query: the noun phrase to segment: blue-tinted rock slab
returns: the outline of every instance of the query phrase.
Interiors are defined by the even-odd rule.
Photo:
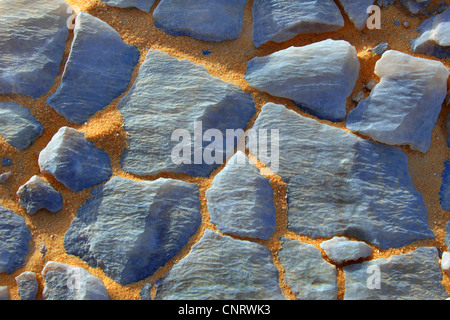
[[[357,1],[353,0],[339,0],[339,1],[343,7],[349,18],[354,24],[357,29],[362,30],[366,25],[368,17],[367,11],[370,6],[374,5],[375,0],[361,0]]]
[[[269,41],[280,42],[286,41],[300,34],[313,33],[319,33],[336,31],[344,26],[344,20],[340,11],[336,4],[330,0],[297,1],[285,0],[255,0],[253,3],[253,41],[255,46],[258,47]]]
[[[86,139],[83,133],[69,127],[62,127],[53,137],[46,147],[39,153],[39,166],[41,171],[50,173],[60,182],[74,192],[78,192],[86,188],[90,188],[107,180],[112,176],[112,170],[109,156],[103,150],[99,149],[90,141]]]
[[[147,55],[145,61],[140,68],[139,74],[132,87],[119,103],[118,108],[123,115],[124,127],[128,134],[128,147],[122,155],[121,162],[124,171],[139,175],[149,175],[163,172],[184,173],[196,176],[209,176],[213,170],[225,161],[226,130],[244,129],[254,113],[255,108],[251,95],[242,91],[239,87],[211,76],[203,67],[186,60],[180,60],[165,53],[150,50]],[[205,137],[208,129],[219,130],[223,136],[218,136],[219,140],[213,142]],[[219,152],[210,157],[212,143],[216,145]],[[184,145],[187,152],[177,152],[179,145]]]
[[[217,42],[237,39],[241,33],[243,21],[243,10],[247,0],[217,0],[213,1],[207,0],[161,0],[153,13],[155,21],[155,26],[172,35],[179,36],[189,36],[200,40]]]
[[[28,109],[23,107],[16,103],[12,102],[8,102],[4,103],[0,103],[0,134],[10,145],[19,150],[22,151],[30,146],[38,137],[42,135],[44,128],[41,123],[36,120]]]
[[[19,200],[20,205],[26,210],[28,214],[34,214],[40,209],[46,209],[51,212],[55,213],[62,209],[63,203],[62,195],[57,191],[53,187],[49,182],[41,177],[37,176],[33,176],[30,180],[20,187],[17,193]]]
[[[256,131],[262,129],[279,131],[279,166],[278,175],[287,183],[288,211],[288,228],[298,233],[310,236],[314,238],[321,237],[330,238],[336,235],[345,235],[369,242],[382,248],[391,248],[400,247],[420,239],[435,237],[427,222],[427,213],[422,196],[415,188],[408,170],[408,158],[401,149],[366,140],[344,130],[302,116],[280,105],[268,103],[263,108],[253,127]]]
[[[281,300],[285,299],[279,287],[278,271],[273,262],[271,252],[262,245],[247,241],[237,240],[227,236],[221,236],[214,231],[207,229],[200,241],[193,246],[190,253],[173,267],[164,278],[156,281],[156,293],[155,300],[254,300]],[[147,292],[141,292],[141,296],[148,296]],[[148,290],[148,286],[143,289]]]
[[[441,205],[444,210],[450,210],[450,162],[445,162],[444,165],[444,171],[442,174],[442,184],[440,190],[440,201]]]
[[[373,252],[372,248],[364,242],[360,241],[351,241],[344,237],[333,237],[332,239],[322,242],[320,246],[330,260],[337,264],[341,264],[348,261],[354,261],[358,260],[362,258],[367,258],[371,256]]]
[[[412,52],[426,54],[435,56],[440,59],[450,58],[450,8],[445,11],[426,20],[420,25],[418,32],[421,34],[418,38],[410,40]]]
[[[259,170],[244,153],[238,151],[227,163],[223,170],[218,173],[214,178],[211,188],[206,191],[207,204],[211,222],[215,224],[221,232],[242,237],[269,239],[275,230],[275,210],[273,200],[273,192],[269,180],[260,174]]]
[[[109,277],[122,284],[128,284],[144,279],[152,274],[177,254],[196,231],[201,221],[199,194],[197,185],[180,181],[161,178],[155,181],[146,181],[138,182],[118,177],[114,177],[105,184],[93,189],[91,198],[78,210],[77,214],[65,236],[64,244],[67,252],[80,257],[93,267],[100,267]]]
[[[397,51],[389,50],[383,54],[382,58],[376,63],[375,72],[381,79],[380,83],[372,90],[370,96],[359,103],[357,107],[350,112],[347,118],[346,125],[350,130],[370,137],[377,141],[393,145],[408,145],[413,149],[425,153],[430,146],[432,132],[435,126],[447,93],[447,79],[450,73],[442,62],[419,58]]]
[[[421,247],[408,254],[398,255],[394,255],[389,258],[381,258],[345,267],[344,272],[346,281],[345,286],[345,300],[443,300],[449,297],[442,283],[443,276],[439,261],[438,250],[433,247]]]
[[[24,264],[26,255],[29,249],[29,242],[31,239],[31,235],[24,219],[13,212],[0,206],[0,273],[11,273]]]
[[[53,95],[49,97],[47,103],[70,122],[78,124],[82,124],[98,111],[108,105],[116,98],[125,91],[128,86],[133,70],[139,59],[140,54],[137,48],[123,42],[119,34],[105,22],[86,13],[82,12],[77,15],[71,51],[62,76],[61,84]]]
[[[38,292],[39,285],[36,276],[37,275],[33,272],[25,271],[15,278],[17,285],[18,289],[18,293],[20,297],[21,300],[35,300]]]
[[[359,75],[360,64],[357,55],[356,49],[346,41],[329,39],[302,47],[291,47],[263,57],[256,57],[250,60],[245,78],[252,87],[278,97],[288,98],[318,117],[334,121],[343,121],[346,115],[346,107],[347,99],[352,92]]]
[[[89,272],[83,268],[69,265],[53,261],[49,261],[42,271],[42,275],[45,280],[45,286],[42,294],[45,300],[110,300],[110,297],[105,286],[100,278],[94,276]]]
[[[279,259],[285,271],[285,281],[291,288],[296,297],[301,300],[336,300],[338,291],[337,280],[337,274],[336,267],[324,260],[320,251],[312,245],[302,243],[298,241],[285,238],[281,238],[282,243],[282,247],[279,252]]]
[[[52,85],[59,71],[65,48],[65,43],[68,36],[67,22],[72,12],[68,4],[62,0],[35,0],[31,6],[29,0],[1,0],[0,5],[0,94],[25,94],[36,98],[46,93]]]
[[[418,13],[425,8],[430,4],[431,0],[399,0],[402,5],[412,13],[416,14]]]
[[[117,7],[122,8],[137,8],[143,11],[150,12],[151,7],[152,7],[156,0],[102,0],[103,3],[109,6]]]

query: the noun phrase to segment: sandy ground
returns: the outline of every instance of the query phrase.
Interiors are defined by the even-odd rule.
[[[177,261],[184,257],[201,237],[205,228],[217,229],[210,221],[204,192],[211,186],[212,180],[222,167],[215,171],[210,178],[196,178],[185,175],[162,174],[157,176],[139,177],[122,172],[119,164],[120,154],[126,146],[126,134],[122,126],[122,118],[116,107],[117,103],[124,94],[81,126],[70,124],[46,104],[46,99],[57,90],[73,37],[72,33],[67,41],[64,60],[54,84],[48,93],[36,100],[22,95],[0,95],[0,101],[14,101],[30,109],[32,113],[45,127],[45,133],[30,147],[22,152],[10,147],[0,136],[0,156],[9,156],[13,161],[13,166],[0,169],[0,173],[12,170],[13,176],[4,184],[0,184],[0,204],[25,218],[32,234],[31,248],[27,256],[25,265],[9,275],[0,273],[0,285],[9,287],[11,299],[19,299],[15,277],[26,270],[37,273],[41,292],[44,286],[44,281],[40,274],[45,263],[52,260],[80,266],[102,279],[113,299],[130,300],[140,299],[139,292],[146,283],[163,277]],[[199,184],[203,220],[201,226],[182,251],[150,277],[140,282],[125,286],[120,285],[109,278],[99,268],[92,268],[79,258],[66,254],[63,245],[63,238],[80,205],[90,196],[90,189],[74,194],[51,176],[40,174],[37,160],[39,154],[59,128],[65,124],[86,133],[86,137],[110,155],[115,175],[138,180],[154,180],[160,177],[171,177]],[[426,17],[419,15],[413,16],[398,4],[382,11],[382,29],[358,31],[345,15],[345,27],[334,33],[302,35],[281,44],[269,43],[257,49],[252,44],[252,18],[251,14],[252,0],[248,0],[245,10],[242,34],[237,40],[218,43],[205,42],[186,37],[173,37],[154,27],[152,15],[135,9],[123,9],[108,7],[97,0],[65,0],[70,4],[103,20],[117,30],[125,42],[137,46],[141,53],[141,58],[133,74],[133,82],[149,48],[159,50],[181,59],[187,59],[204,66],[211,75],[235,84],[253,96],[258,111],[248,125],[249,129],[266,102],[279,103],[305,116],[311,117],[301,111],[289,100],[275,97],[251,88],[244,78],[248,61],[255,56],[263,56],[293,46],[301,46],[330,38],[347,40],[356,47],[361,64],[360,77],[352,94],[364,90],[363,86],[372,79],[378,79],[373,73],[375,62],[381,58],[366,51],[381,42],[388,42],[391,49],[411,54],[409,40],[418,36],[416,29]],[[447,134],[445,124],[448,108],[444,108],[433,132],[431,147],[426,154],[414,151],[407,147],[401,147],[409,157],[409,170],[417,189],[423,196],[428,212],[429,225],[435,234],[435,240],[420,241],[398,249],[380,250],[374,247],[373,258],[386,257],[410,252],[420,246],[435,246],[443,251],[447,250],[444,241],[446,224],[449,219],[449,212],[442,210],[439,201],[439,192],[444,164],[450,154],[445,142]],[[64,209],[56,214],[42,210],[30,217],[18,204],[16,192],[34,174],[44,175],[64,196]],[[284,281],[284,271],[278,260],[277,252],[280,246],[278,239],[282,236],[312,244],[318,248],[323,239],[313,239],[295,234],[287,229],[287,208],[285,183],[277,176],[269,176],[262,164],[256,163],[270,180],[274,190],[277,218],[277,230],[268,241],[256,241],[268,247],[273,253],[275,263],[280,272],[280,288],[289,299],[296,299]],[[338,269],[339,299],[344,297],[344,275],[341,265]],[[393,20],[409,22],[410,28],[394,25]],[[450,278],[444,274],[444,284],[450,294]],[[344,129],[344,123],[321,122]],[[356,104],[349,97],[347,107],[350,111]],[[442,0],[432,0],[429,8],[435,8]],[[44,257],[39,250],[44,243],[48,251]],[[450,69],[450,59],[440,60]],[[212,54],[204,56],[201,50],[210,50]],[[437,60],[434,56],[412,55]]]

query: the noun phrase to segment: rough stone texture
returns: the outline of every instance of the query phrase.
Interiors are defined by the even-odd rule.
[[[3,300],[10,300],[9,290],[7,286],[0,286],[0,301]]]
[[[381,258],[345,267],[344,272],[346,281],[345,286],[345,300],[441,300],[449,298],[445,288],[442,284],[443,276],[440,268],[438,252],[436,248],[432,247],[422,247],[410,253],[402,255],[394,255],[387,259]],[[375,285],[376,283],[375,278],[380,275],[379,290]]]
[[[278,271],[273,262],[271,252],[262,245],[248,241],[236,240],[227,236],[221,236],[212,230],[206,229],[204,234],[200,241],[193,246],[191,252],[171,269],[164,278],[156,281],[156,293],[155,300],[252,300],[280,300],[284,299],[278,284]],[[141,292],[141,296],[146,296],[146,292]]]
[[[65,47],[65,43],[68,36],[67,21],[69,17],[69,5],[63,0],[35,0],[31,6],[29,0],[1,0],[0,5],[0,57],[0,94],[25,94],[36,98],[46,93],[54,82],[59,70]]]
[[[41,171],[50,173],[60,182],[73,191],[78,192],[86,188],[90,188],[107,180],[112,176],[112,170],[109,157],[104,151],[99,149],[90,141],[84,138],[84,134],[70,127],[62,127],[53,137],[46,147],[39,153],[39,166]]]
[[[71,49],[62,77],[61,84],[53,95],[46,102],[71,123],[82,124],[98,111],[105,107],[126,90],[130,81],[134,68],[138,61],[140,54],[137,48],[123,42],[117,31],[101,20],[83,12],[77,15],[74,31],[74,37]]]
[[[42,294],[45,300],[110,300],[110,297],[101,279],[92,275],[86,270],[82,268],[61,263],[53,261],[49,261],[41,272],[45,280],[45,286]]]
[[[446,248],[450,248],[450,220],[449,222],[447,222],[446,228],[445,245],[448,247]]]
[[[28,109],[23,107],[16,103],[12,102],[7,102],[5,103],[0,103],[0,134],[10,145],[19,150],[22,151],[30,146],[43,133],[44,129],[41,123],[36,120]]]
[[[143,11],[149,12],[156,0],[102,0],[103,3],[109,6],[117,7],[122,8],[137,8]]]
[[[226,129],[244,129],[255,112],[255,108],[251,95],[243,92],[240,88],[230,83],[226,83],[217,78],[211,77],[204,68],[187,60],[180,60],[158,51],[150,50],[147,55],[145,61],[140,68],[138,76],[128,94],[119,102],[118,107],[124,118],[124,128],[129,135],[127,140],[129,147],[122,153],[121,164],[124,171],[139,175],[158,174],[162,172],[184,173],[196,176],[208,176],[221,164],[225,161],[225,151],[218,160],[211,163],[206,162],[203,156],[198,162],[195,155],[204,153],[211,142],[207,141],[201,141],[204,134],[208,129],[217,129],[223,132],[225,146]],[[181,163],[175,163],[172,156],[172,152],[176,146],[180,144],[178,137],[172,138],[172,134],[178,129],[184,129],[189,137],[183,139],[183,144],[187,144],[191,155],[182,154],[188,161]],[[196,128],[194,122],[200,122],[200,130]],[[196,133],[196,129],[201,134],[199,138]]]
[[[320,246],[324,251],[330,260],[337,264],[341,264],[345,262],[358,260],[361,258],[366,258],[371,256],[373,251],[371,247],[366,244],[366,243],[358,241],[351,241],[343,237],[333,237],[332,239],[322,242]]]
[[[237,39],[241,32],[243,21],[243,10],[247,0],[217,0],[213,1],[207,0],[161,0],[153,13],[155,26],[172,35],[179,36],[189,36],[200,40],[217,42]]]
[[[195,184],[174,180],[161,178],[155,181],[146,181],[138,182],[118,177],[114,177],[104,185],[93,189],[91,198],[79,209],[66,234],[64,244],[67,252],[80,257],[93,267],[100,267],[111,278],[122,284],[127,284],[144,279],[152,274],[177,254],[196,231],[201,221],[200,206],[198,188]]]
[[[19,197],[19,202],[22,207],[26,210],[28,214],[34,214],[40,209],[46,209],[54,213],[55,213],[62,209],[63,205],[63,199],[61,194],[53,188],[53,186],[46,180],[38,176],[33,176],[30,180],[19,188],[17,192],[17,196]]]
[[[24,219],[10,210],[4,208],[0,206],[0,273],[11,273],[24,264],[26,255],[29,249],[29,242],[31,239],[31,235],[27,225],[26,224]]]
[[[412,52],[433,55],[440,59],[450,58],[450,8],[440,14],[432,17],[424,21],[419,27],[418,32],[421,34],[418,38],[410,40]]]
[[[38,282],[35,273],[26,271],[26,272],[21,273],[20,275],[15,278],[18,288],[18,293],[20,297],[21,300],[35,300],[38,292]]]
[[[445,162],[444,165],[444,170],[442,174],[442,183],[439,195],[440,195],[440,201],[441,205],[444,210],[450,210],[450,162]]]
[[[397,248],[423,238],[433,238],[434,234],[428,226],[426,209],[421,194],[415,189],[408,170],[408,157],[398,148],[368,141],[344,130],[320,123],[316,120],[304,117],[280,105],[268,103],[263,108],[253,127],[254,130],[279,130],[279,167],[278,174],[287,184],[288,216],[288,229],[314,238],[321,237],[330,238],[336,235],[345,235],[369,242],[382,248]]]
[[[243,237],[266,239],[270,238],[275,230],[275,210],[273,200],[273,192],[269,180],[260,174],[259,170],[243,152],[239,151],[227,162],[225,167],[215,176],[211,187],[206,192],[207,204],[211,222],[215,224],[222,233],[230,234]]]
[[[349,18],[354,24],[358,30],[363,30],[366,25],[368,17],[367,9],[375,3],[375,0],[339,0],[339,1],[343,7]]]
[[[414,150],[418,150],[425,153],[430,146],[432,131],[435,126],[445,98],[447,93],[447,79],[450,73],[442,62],[419,58],[397,51],[389,50],[383,54],[382,58],[376,63],[375,72],[381,79],[380,83],[372,90],[370,96],[359,103],[357,107],[350,112],[347,118],[346,125],[350,130],[370,137],[377,141],[393,145],[408,145]]]
[[[337,274],[336,267],[324,260],[319,250],[312,245],[302,243],[298,241],[285,238],[281,238],[282,243],[282,247],[279,252],[279,258],[281,263],[285,270],[285,280],[299,300],[336,300],[338,291],[337,280]]]
[[[352,92],[359,74],[360,65],[355,48],[345,41],[330,39],[301,47],[291,47],[263,57],[256,57],[249,61],[245,78],[252,87],[275,96],[291,99],[298,105],[320,118],[336,121],[343,121],[346,115],[346,101]]]
[[[423,0],[425,1],[419,0],[399,0],[402,5],[412,13],[416,14],[420,12],[421,10],[425,8],[430,4],[431,0]]]
[[[282,42],[291,39],[299,34],[310,33],[319,33],[336,31],[344,26],[344,20],[340,11],[336,4],[331,0],[296,1],[288,0],[255,0],[253,3],[253,41],[256,48],[269,41]]]

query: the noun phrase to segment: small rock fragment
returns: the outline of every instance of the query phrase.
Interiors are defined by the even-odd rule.
[[[348,114],[346,122],[347,128],[354,132],[358,132],[380,142],[392,145],[408,145],[413,149],[426,153],[430,145],[432,132],[435,126],[447,92],[447,79],[450,73],[442,62],[419,58],[397,51],[389,50],[383,54],[382,58],[376,62],[375,72],[381,79],[380,83],[372,90],[370,96],[359,103],[357,107]]]
[[[366,50],[368,51],[379,56],[382,56],[384,52],[386,52],[389,48],[389,44],[386,42],[382,42],[373,48],[371,49]]]
[[[39,166],[41,171],[50,173],[60,182],[74,192],[78,192],[86,188],[90,188],[107,180],[111,177],[112,173],[111,163],[109,157],[103,150],[96,148],[92,142],[86,139],[83,133],[69,127],[61,127],[48,144],[39,155]]]
[[[12,164],[12,160],[6,157],[5,156],[2,160],[1,166],[2,165],[3,167],[10,166]]]
[[[446,274],[450,276],[450,253],[448,252],[443,252],[441,262],[441,267]]]
[[[45,286],[42,294],[45,300],[110,300],[110,297],[101,279],[92,275],[88,271],[83,268],[73,266],[53,261],[49,261],[41,272],[45,280]]]
[[[38,292],[38,282],[35,274],[36,273],[27,271],[22,273],[18,276],[15,279],[17,283],[18,289],[18,293],[20,297],[21,300],[35,300]]]
[[[16,103],[12,102],[0,103],[0,134],[10,145],[19,150],[22,151],[30,146],[43,133],[44,129],[41,123],[36,120],[28,109],[23,107]]]
[[[6,172],[1,174],[0,175],[0,183],[4,183],[9,179],[12,174],[12,172]]]
[[[424,21],[419,27],[418,31],[421,35],[417,38],[410,41],[412,52],[432,55],[440,59],[445,59],[450,57],[450,7],[442,13],[434,16]]]
[[[341,264],[345,262],[358,260],[362,258],[366,258],[371,256],[373,251],[372,248],[365,243],[360,241],[351,241],[344,237],[333,237],[332,239],[322,242],[320,246],[324,251],[330,260],[331,260],[337,264]]]
[[[46,209],[51,212],[55,213],[62,209],[63,203],[62,195],[57,191],[53,187],[48,181],[40,177],[35,175],[26,183],[18,189],[17,194],[19,198],[19,202],[22,207],[26,210],[28,214],[34,214],[40,209]]]
[[[446,161],[444,164],[444,170],[442,174],[442,183],[439,194],[440,196],[440,201],[441,205],[444,210],[450,210],[450,162]]]

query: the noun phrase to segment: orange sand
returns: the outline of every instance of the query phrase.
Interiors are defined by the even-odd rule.
[[[19,299],[15,277],[26,270],[37,273],[41,292],[44,286],[44,281],[40,274],[45,263],[52,260],[82,267],[102,279],[113,299],[138,300],[141,288],[149,281],[153,282],[166,274],[175,263],[185,256],[200,238],[206,228],[218,230],[209,220],[209,214],[206,205],[205,192],[211,185],[212,179],[224,166],[215,171],[210,178],[196,178],[185,175],[162,174],[157,176],[139,177],[122,172],[119,164],[120,154],[126,146],[126,134],[122,126],[122,118],[116,107],[117,103],[124,94],[81,126],[70,124],[46,104],[46,99],[57,89],[73,36],[67,39],[65,57],[55,83],[47,94],[35,100],[22,95],[0,95],[0,101],[14,101],[30,109],[32,113],[45,127],[45,133],[30,147],[22,152],[15,150],[0,137],[0,156],[9,156],[13,161],[13,166],[0,169],[1,173],[8,170],[15,174],[4,184],[0,184],[0,204],[25,218],[32,234],[31,246],[24,265],[10,275],[0,273],[0,286],[9,286],[11,299]],[[131,285],[123,286],[113,281],[98,268],[92,268],[79,258],[66,254],[63,245],[63,238],[80,205],[90,196],[90,189],[74,194],[51,176],[40,174],[37,161],[39,152],[43,149],[57,130],[65,124],[86,133],[86,137],[109,154],[115,175],[137,180],[141,179],[154,180],[160,177],[171,177],[198,184],[200,192],[202,225],[181,252],[149,278]],[[123,9],[108,7],[97,0],[65,0],[70,4],[105,21],[118,31],[125,42],[137,46],[141,53],[141,59],[133,74],[133,82],[149,48],[159,50],[181,59],[188,59],[197,64],[203,65],[211,75],[233,83],[252,95],[259,113],[262,106],[268,102],[279,103],[305,116],[311,117],[301,111],[289,100],[273,97],[250,87],[244,78],[248,61],[255,56],[263,56],[293,46],[301,46],[330,38],[346,40],[356,47],[361,64],[360,77],[355,87],[353,94],[363,90],[363,85],[377,77],[373,74],[374,66],[379,57],[365,51],[383,41],[389,43],[390,48],[411,54],[409,40],[418,36],[415,30],[426,17],[418,15],[411,18],[410,13],[398,4],[382,10],[382,30],[368,30],[358,31],[345,15],[345,27],[336,32],[313,35],[300,35],[281,44],[269,43],[257,49],[252,44],[252,19],[251,14],[252,0],[248,1],[245,10],[242,34],[237,40],[220,43],[209,43],[186,37],[173,37],[154,27],[152,15],[135,9]],[[445,124],[448,108],[444,108],[434,130],[430,149],[425,155],[402,146],[409,159],[409,169],[416,187],[423,195],[428,212],[428,222],[436,236],[435,240],[424,240],[398,249],[382,250],[374,248],[373,258],[386,257],[410,252],[420,246],[435,246],[443,251],[447,249],[444,243],[445,229],[449,212],[442,210],[439,201],[439,191],[444,162],[449,158],[450,154],[445,142],[447,134]],[[64,209],[55,215],[42,209],[36,215],[30,216],[19,206],[16,195],[17,189],[36,173],[45,176],[64,197]],[[277,215],[277,222],[275,234],[268,241],[257,241],[272,250],[275,264],[280,272],[280,287],[287,298],[296,299],[284,280],[284,271],[278,260],[277,252],[280,246],[278,239],[282,236],[314,245],[320,250],[319,244],[325,239],[312,239],[287,230],[287,209],[285,183],[277,176],[267,175],[267,169],[262,173],[271,179]],[[344,277],[342,266],[338,266],[339,300],[344,296]],[[393,25],[394,20],[410,22],[410,28]],[[48,251],[43,259],[40,251],[40,243],[45,243]],[[444,284],[450,294],[450,278],[444,273]],[[344,123],[320,122],[345,129]],[[432,0],[429,9],[436,7],[442,1]],[[349,97],[348,111],[357,106]],[[209,49],[213,53],[204,57],[202,50]],[[418,57],[437,60],[434,56],[414,55]],[[450,59],[440,60],[450,69]],[[252,126],[257,115],[249,122],[248,129]],[[253,158],[261,170],[266,168]],[[43,299],[40,292],[37,299]]]

